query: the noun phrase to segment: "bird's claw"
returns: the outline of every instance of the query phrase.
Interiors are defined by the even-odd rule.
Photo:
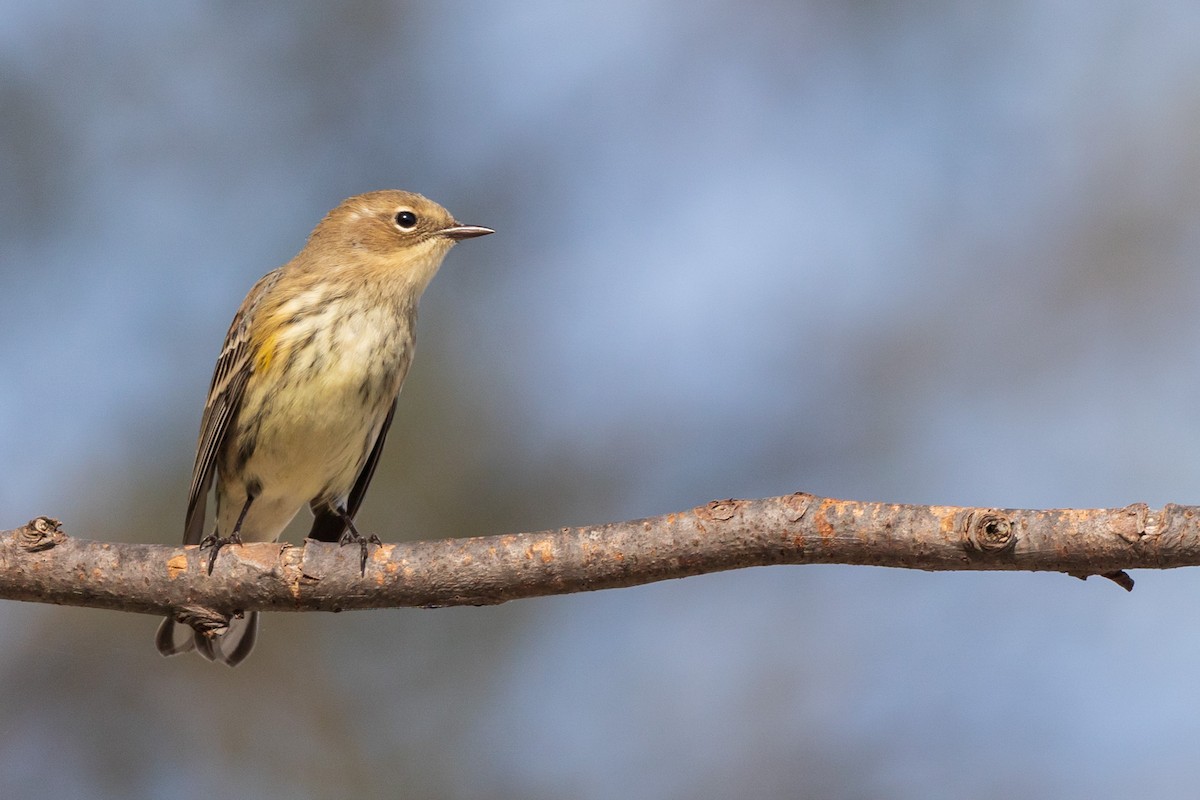
[[[219,537],[215,534],[211,534],[203,539],[199,544],[199,549],[202,551],[207,548],[211,548],[211,552],[208,559],[207,570],[208,575],[212,574],[214,567],[216,558],[220,550],[227,545],[234,544],[239,545],[243,544],[242,540],[239,533],[236,532],[228,537]]]
[[[360,574],[365,576],[365,568],[369,554],[368,545],[372,544],[377,545],[383,545],[382,540],[375,534],[365,537],[352,528],[342,534],[338,541],[340,546],[345,546],[349,544],[358,544],[360,547]]]

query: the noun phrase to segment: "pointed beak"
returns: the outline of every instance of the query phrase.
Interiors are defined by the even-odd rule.
[[[456,241],[482,236],[494,233],[494,230],[486,227],[479,226],[455,224],[455,225],[441,230],[439,234]]]

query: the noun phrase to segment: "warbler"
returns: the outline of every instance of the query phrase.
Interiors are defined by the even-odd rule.
[[[381,453],[395,411],[397,397],[413,358],[418,301],[455,242],[495,232],[487,227],[460,224],[443,207],[418,194],[387,189],[351,197],[332,210],[313,230],[304,247],[291,261],[261,278],[250,290],[234,317],[217,362],[203,413],[186,514],[184,544],[210,546],[209,571],[221,546],[246,541],[275,541],[304,505],[315,516],[310,539],[360,543],[365,568],[366,544],[353,525]],[[164,656],[196,649],[202,656],[234,667],[248,655],[257,638],[257,612],[250,612],[217,634],[197,632],[168,616],[160,625],[155,645]],[[216,530],[202,539],[208,493],[215,477]]]

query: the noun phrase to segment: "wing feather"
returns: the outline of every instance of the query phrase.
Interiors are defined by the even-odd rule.
[[[348,516],[353,519],[361,505],[378,463],[396,410],[397,399],[394,399],[368,456],[349,494],[346,509]],[[346,525],[343,519],[331,509],[314,509],[314,522],[308,538],[320,541],[333,542],[338,540],[345,531]]]
[[[253,370],[250,348],[251,324],[254,314],[262,299],[281,276],[281,268],[264,276],[252,288],[236,314],[227,333],[221,353],[217,361],[202,419],[188,500],[184,539],[184,544],[198,544],[203,536],[207,496],[213,481],[218,454],[229,431],[229,425],[239,406],[248,380]]]

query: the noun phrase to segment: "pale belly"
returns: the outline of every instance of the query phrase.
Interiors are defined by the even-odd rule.
[[[299,510],[313,502],[343,503],[367,458],[411,361],[411,340],[391,338],[384,342],[377,329],[342,328],[334,350],[339,356],[316,364],[294,363],[294,369],[276,369],[250,378],[239,415],[232,423],[241,433],[235,440],[254,442],[252,448],[240,452],[230,447],[222,454],[218,498],[218,528],[227,536],[246,501],[247,490],[257,493],[240,530],[245,541],[275,540]]]

